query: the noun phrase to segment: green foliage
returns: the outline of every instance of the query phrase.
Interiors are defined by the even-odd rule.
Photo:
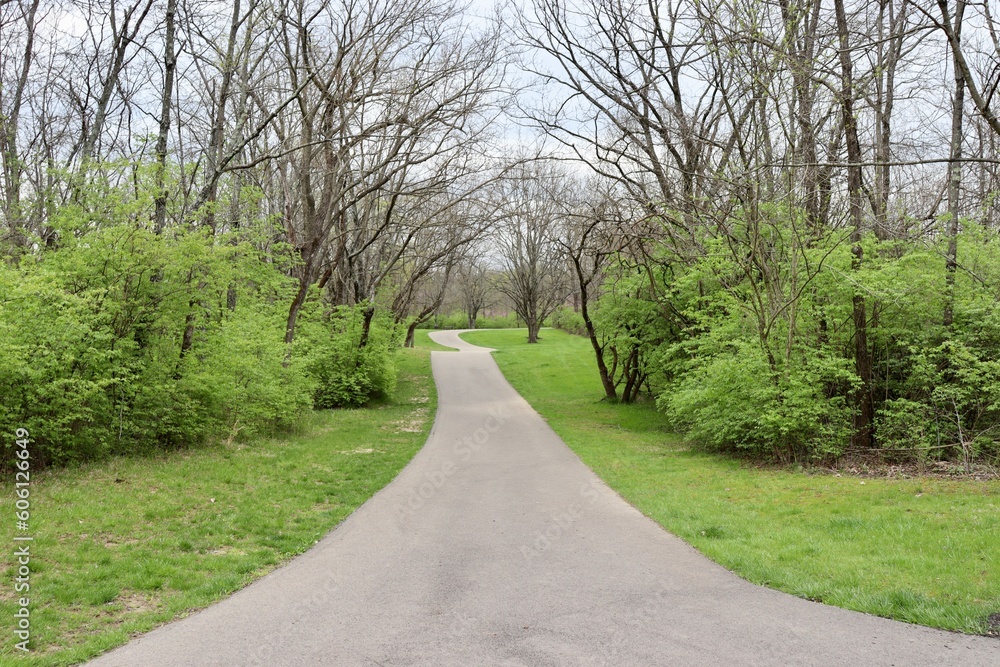
[[[586,335],[586,326],[582,315],[576,310],[564,305],[557,308],[549,318],[549,326],[577,335]]]
[[[306,375],[304,362],[299,356],[290,356],[283,340],[284,318],[283,309],[251,313],[247,308],[241,308],[228,319],[205,334],[202,355],[187,357],[189,370],[181,374],[190,393],[202,392],[202,400],[221,420],[221,424],[233,434],[240,432],[248,434],[290,427],[300,415],[311,406],[315,383]]]
[[[442,330],[463,329],[469,328],[467,316],[464,312],[453,312],[446,314],[436,314],[419,326],[420,329]],[[477,316],[475,328],[486,329],[500,329],[517,328],[523,325],[514,313],[505,315],[485,316]]]
[[[619,266],[607,292],[602,296],[593,309],[595,328],[604,350],[605,362],[624,402],[634,402],[643,390],[652,395],[661,390],[670,375],[663,354],[666,347],[678,340],[678,324],[665,315],[660,299],[654,295],[644,274],[626,266]]]
[[[375,398],[385,397],[393,391],[396,381],[395,354],[401,342],[396,326],[387,314],[376,314],[372,320],[366,337],[365,330],[366,304],[354,307],[342,306],[312,317],[299,331],[306,358],[305,371],[315,384],[313,399],[316,408],[354,407],[362,405]]]
[[[671,390],[661,394],[658,403],[688,437],[712,449],[738,451],[759,457],[780,459],[837,456],[848,436],[849,414],[843,396],[827,399],[821,389],[829,384],[852,379],[844,359],[822,359],[804,360],[776,375],[759,347],[740,341],[730,352],[712,355],[705,364],[698,364],[692,372],[684,374]]]
[[[953,325],[946,328],[943,318],[946,301],[945,238],[929,243],[911,240],[882,241],[870,236],[863,239],[864,262],[857,268],[844,232],[810,229],[802,213],[780,205],[762,205],[756,210],[738,210],[723,228],[702,231],[701,252],[683,262],[667,250],[652,254],[641,269],[627,262],[611,267],[595,311],[596,328],[605,348],[605,361],[621,388],[633,373],[686,436],[709,448],[776,460],[834,459],[850,447],[857,393],[862,385],[855,368],[854,297],[865,299],[868,344],[873,370],[868,387],[876,416],[873,435],[876,446],[917,457],[996,458],[1000,450],[997,429],[1000,424],[1000,318],[994,286],[1000,279],[1000,239],[970,223],[958,239],[961,268],[955,276]]]
[[[104,189],[58,211],[53,220],[58,245],[21,258],[18,265],[0,264],[0,391],[4,396],[0,421],[31,431],[37,466],[202,443],[207,439],[270,430],[290,424],[309,404],[313,387],[296,359],[291,359],[283,341],[283,318],[291,285],[276,263],[267,261],[257,249],[258,236],[269,231],[250,228],[235,234],[213,234],[209,229],[177,228],[156,235],[139,213],[148,210],[148,201],[130,199],[118,189]]]
[[[468,327],[468,318],[466,314],[457,311],[446,314],[435,313],[433,316],[421,324],[418,328],[424,329],[441,330],[464,329]],[[477,326],[479,321],[477,319]]]
[[[479,316],[476,321],[476,328],[483,329],[504,329],[521,328],[524,324],[515,313],[512,312],[505,315]],[[546,326],[545,322],[542,326]]]
[[[983,348],[953,338],[931,349],[914,349],[909,359],[910,369],[903,397],[886,403],[879,415],[888,432],[882,435],[886,442],[899,446],[908,440],[901,432],[910,437],[911,446],[928,449],[955,443],[956,449],[969,448],[972,457],[985,456],[995,459],[1000,453],[995,432],[1000,421],[1000,361],[995,347]]]
[[[108,430],[94,424],[109,417],[119,382],[113,372],[124,365],[123,352],[112,347],[110,333],[103,329],[86,299],[61,289],[50,276],[0,266],[0,384],[0,393],[4,398],[0,406],[0,423],[29,430],[36,442],[35,457],[52,460],[99,456],[107,452],[110,446]]]

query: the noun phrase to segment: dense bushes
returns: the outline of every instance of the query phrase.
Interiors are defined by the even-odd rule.
[[[659,395],[658,404],[690,438],[710,448],[783,458],[802,453],[814,456],[837,455],[849,438],[850,415],[843,396],[829,398],[823,395],[823,388],[838,380],[849,381],[851,376],[844,360],[828,363],[803,361],[775,378],[766,359],[757,346],[742,340],[727,351],[710,355],[703,361],[693,364],[689,372],[681,374],[668,390]]]
[[[152,448],[189,445],[236,432],[269,429],[289,423],[308,402],[309,386],[303,374],[285,363],[280,303],[288,284],[273,267],[262,264],[247,239],[214,237],[198,229],[177,230],[165,236],[129,222],[97,221],[79,209],[68,209],[60,216],[59,247],[21,258],[18,266],[0,265],[3,298],[0,304],[0,390],[4,397],[0,421],[30,430],[39,466]],[[240,295],[234,308],[226,307],[230,289]]]
[[[335,310],[323,317],[318,295],[308,303],[302,337],[290,348],[284,341],[285,321],[294,285],[280,259],[285,255],[272,230],[247,228],[231,234],[195,226],[175,227],[156,235],[147,221],[148,202],[124,200],[111,189],[94,200],[60,210],[55,217],[58,242],[52,247],[38,247],[0,264],[0,421],[6,429],[25,428],[31,433],[36,466],[193,445],[210,440],[287,428],[314,400],[319,407],[358,405],[393,388],[393,327],[376,317],[364,350],[359,343],[363,315],[360,309]],[[11,460],[10,444],[4,444],[4,462]]]
[[[400,343],[399,332],[389,316],[378,314],[370,321],[366,335],[366,306],[338,307],[317,316],[300,329],[300,347],[305,351],[307,375],[315,382],[313,398],[316,408],[356,407],[372,399],[390,394],[396,384],[396,371],[393,356]]]
[[[548,323],[552,327],[577,335],[586,335],[586,327],[582,315],[577,311],[564,305],[557,308],[550,317]]]
[[[464,329],[468,328],[468,316],[460,311],[447,314],[436,314],[421,324],[418,328],[439,330]],[[518,328],[525,326],[514,313],[510,313],[506,315],[478,316],[475,323],[475,328],[484,329],[495,329]]]
[[[963,269],[955,275],[953,324],[943,323],[946,293],[945,240],[863,240],[864,262],[856,267],[845,234],[835,231],[803,239],[790,211],[777,206],[759,211],[755,220],[731,220],[725,236],[703,238],[704,252],[694,261],[679,262],[664,253],[652,271],[640,273],[624,263],[611,270],[594,316],[609,365],[621,367],[622,354],[634,355],[647,389],[679,429],[695,442],[714,449],[779,460],[836,458],[850,448],[856,424],[858,395],[863,386],[856,367],[852,301],[858,292],[866,298],[868,351],[873,363],[866,395],[873,404],[875,449],[893,456],[996,460],[1000,453],[1000,310],[992,287],[1000,276],[1000,240],[971,224],[958,240]],[[659,276],[651,286],[648,276]]]

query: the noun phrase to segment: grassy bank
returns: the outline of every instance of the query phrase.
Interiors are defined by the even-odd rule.
[[[398,386],[393,398],[365,409],[316,412],[304,421],[297,435],[251,442],[222,444],[149,458],[116,459],[82,467],[38,474],[31,479],[31,654],[15,651],[13,634],[5,633],[0,651],[0,665],[71,665],[122,643],[132,636],[231,594],[312,545],[394,477],[424,443],[437,401],[429,372],[429,349],[402,350]],[[0,525],[0,539],[4,545],[4,584],[0,590],[0,616],[12,620],[15,608],[13,549],[13,484],[8,479],[1,490],[10,514]]]
[[[524,330],[471,332],[462,336],[468,342],[496,348],[495,359],[511,383],[542,415],[589,467],[637,508],[717,562],[753,582],[829,604],[914,623],[970,633],[986,633],[989,616],[1000,611],[1000,482],[928,478],[874,479],[754,468],[727,458],[693,451],[671,433],[663,417],[649,405],[613,405],[599,400],[602,394],[588,340],[547,329],[540,345],[527,345]]]

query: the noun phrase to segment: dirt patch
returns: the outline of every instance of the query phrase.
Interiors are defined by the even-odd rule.
[[[987,618],[987,624],[986,635],[988,636],[1000,638],[1000,613],[994,613]]]
[[[123,592],[114,600],[112,604],[121,604],[123,608],[122,612],[126,614],[130,614],[154,611],[159,607],[158,602],[152,600],[149,596],[136,592]]]
[[[212,555],[219,556],[229,555],[238,556],[246,555],[245,551],[226,545],[210,550],[208,553]]]
[[[886,478],[901,479],[920,478],[959,479],[987,481],[1000,479],[1000,469],[987,464],[976,464],[971,467],[971,471],[967,472],[961,463],[945,461],[923,462],[888,462],[880,460],[877,454],[869,457],[846,457],[833,466],[818,466],[807,470],[825,474],[846,475],[863,478]]]
[[[131,538],[123,539],[112,536],[104,537],[104,546],[108,548],[116,548],[122,546],[131,546],[139,543],[138,539]]]
[[[411,417],[391,422],[382,428],[397,433],[417,433],[422,431],[427,418],[428,408],[418,408],[411,413]]]
[[[397,432],[410,433],[417,433],[423,430],[424,419],[419,419],[405,420],[394,423]]]

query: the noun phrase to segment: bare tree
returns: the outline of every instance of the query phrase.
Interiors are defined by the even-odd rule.
[[[175,42],[176,26],[177,0],[168,0],[166,8],[165,23],[164,55],[163,60],[164,78],[161,93],[161,107],[155,155],[157,171],[154,218],[154,228],[158,233],[162,232],[166,221],[166,209],[168,195],[165,184],[167,164],[167,145],[171,124],[171,114],[176,64]]]
[[[384,263],[391,271],[388,281],[395,284],[390,307],[398,324],[408,320],[404,346],[413,347],[416,328],[431,317],[443,304],[451,280],[462,258],[468,251],[468,247],[484,235],[491,224],[475,211],[475,207],[465,205],[453,209],[444,214],[433,215],[441,222],[426,221],[416,225],[417,233],[399,246],[389,261]]]
[[[25,241],[21,226],[20,197],[23,166],[18,144],[19,119],[25,100],[29,74],[34,60],[36,21],[40,0],[34,0],[26,7],[18,4],[19,22],[23,27],[23,51],[19,54],[21,59],[9,100],[5,98],[8,93],[5,85],[0,85],[0,159],[3,165],[3,212],[9,235],[15,245],[21,245]],[[0,23],[0,36],[5,32],[5,27]]]
[[[362,3],[346,2],[336,7],[288,3],[282,41],[293,88],[302,90],[297,96],[297,148],[289,157],[285,222],[288,237],[301,261],[296,272],[300,285],[289,311],[285,340],[293,339],[296,319],[312,284],[332,282],[331,288],[355,302],[374,302],[375,293],[394,262],[392,252],[377,266],[364,257],[387,233],[398,231],[396,209],[414,197],[425,198],[478,166],[460,156],[485,130],[483,118],[491,112],[491,97],[503,82],[497,69],[499,49],[495,34],[468,40],[456,9],[451,4],[410,1],[402,4],[372,0]],[[368,309],[365,322],[370,323],[373,310]],[[413,233],[403,233],[403,246]]]
[[[715,138],[727,112],[713,84],[722,73],[716,70],[704,41],[696,37],[702,29],[699,3],[596,0],[574,3],[557,0],[537,0],[517,17],[517,31],[524,45],[545,55],[524,67],[547,85],[547,104],[521,109],[528,119],[577,158],[603,176],[617,180],[638,204],[667,223],[664,232],[673,248],[690,248],[693,223],[704,203],[712,197],[711,161],[720,143]]]
[[[596,296],[609,260],[621,249],[624,217],[616,201],[616,194],[613,189],[599,187],[595,180],[585,184],[576,184],[576,190],[586,189],[587,193],[567,211],[564,221],[564,233],[556,241],[570,263],[579,297],[579,311],[594,352],[599,374],[607,399],[618,400],[617,389],[614,378],[605,361],[605,344],[598,335],[590,310],[591,302]]]
[[[539,331],[544,321],[557,307],[565,302],[570,292],[565,262],[556,240],[561,230],[562,213],[558,204],[565,182],[556,171],[537,164],[519,169],[503,182],[498,194],[501,199],[497,204],[500,217],[496,236],[497,246],[504,272],[496,288],[508,298],[514,310],[524,321],[528,329],[528,343],[537,343]]]
[[[494,293],[493,284],[493,271],[487,261],[472,251],[459,264],[457,268],[458,297],[467,320],[467,327],[471,329],[476,328],[479,314],[491,305]]]
[[[109,52],[102,72],[97,73],[99,88],[92,117],[88,118],[88,123],[80,145],[80,151],[84,164],[98,157],[98,145],[105,127],[113,95],[120,85],[120,78],[125,68],[142,49],[144,41],[140,37],[144,24],[154,5],[153,0],[142,0],[132,3],[120,3],[116,0],[110,0],[106,7],[110,37]],[[92,28],[90,35],[97,44],[103,41],[103,36],[95,33]],[[104,26],[103,22],[95,22],[94,26]],[[88,5],[88,13],[94,9]]]

